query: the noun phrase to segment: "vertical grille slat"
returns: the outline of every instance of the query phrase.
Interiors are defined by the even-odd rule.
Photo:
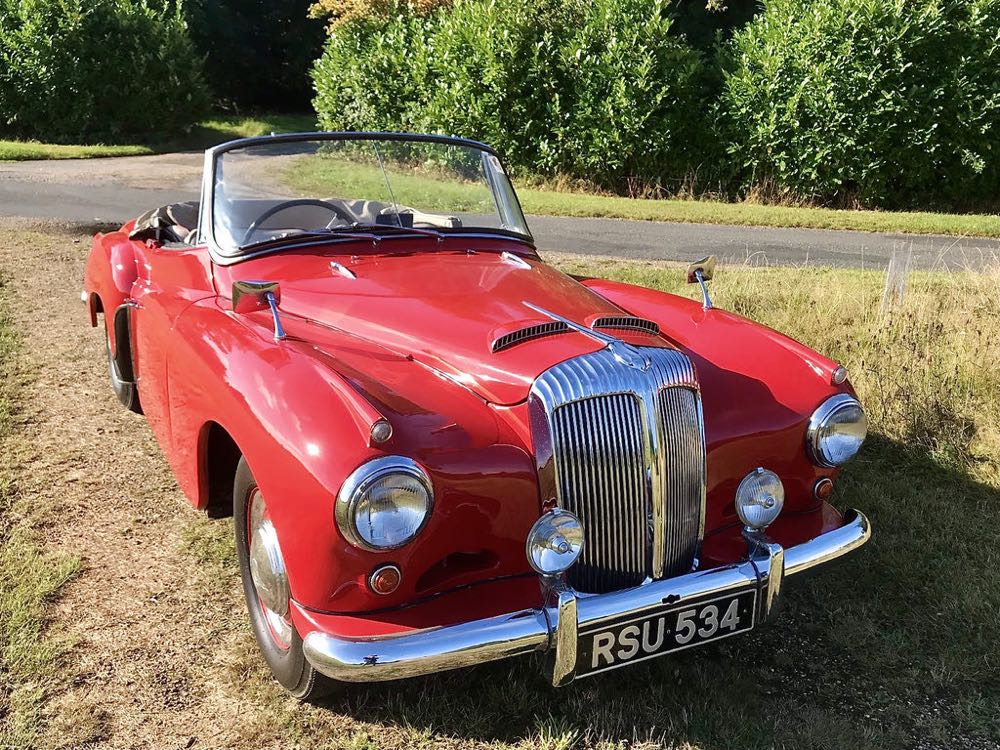
[[[704,494],[705,459],[704,442],[700,435],[701,423],[696,396],[693,391],[680,388],[669,388],[661,391],[658,398],[658,410],[665,440],[667,470],[664,498],[666,516],[669,520],[664,537],[667,546],[665,558],[667,562],[666,575],[677,575],[685,571],[697,553],[697,547],[700,540],[702,519],[700,506],[690,502],[691,494]],[[691,435],[698,435],[699,439],[683,439]]]
[[[562,362],[539,376],[532,389],[532,405],[544,413],[549,434],[540,444],[550,446],[552,462],[539,457],[539,471],[551,471],[559,505],[579,515],[583,524],[586,542],[580,560],[568,572],[569,583],[580,592],[601,593],[638,585],[649,579],[678,575],[692,568],[703,535],[705,483],[705,450],[700,401],[693,367],[688,357],[672,349],[638,348],[649,360],[647,367],[628,367],[606,349]]]
[[[642,453],[641,404],[635,397],[624,393],[581,400],[559,407],[553,415],[554,450],[557,457],[557,485],[562,505],[584,519],[585,542],[583,555],[570,574],[571,584],[584,591],[605,590],[606,585],[619,588],[640,584],[646,576],[645,567],[635,552],[645,545],[628,519],[643,513],[647,502],[641,465],[630,459]],[[616,420],[621,420],[622,428],[616,430]]]

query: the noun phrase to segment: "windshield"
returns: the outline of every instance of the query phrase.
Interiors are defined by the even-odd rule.
[[[499,160],[493,153],[466,142],[381,137],[375,138],[300,138],[258,142],[221,151],[215,158],[212,185],[212,230],[217,248],[228,257],[288,241],[363,233],[453,233],[497,230],[531,239],[512,186]]]

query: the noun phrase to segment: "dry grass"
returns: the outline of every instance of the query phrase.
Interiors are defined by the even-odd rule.
[[[105,381],[100,336],[88,333],[76,296],[85,250],[78,233],[5,224],[0,266],[8,271],[15,324],[26,340],[18,359],[34,375],[20,398],[38,406],[30,423],[16,425],[33,449],[17,471],[37,510],[39,539],[49,551],[81,555],[84,569],[46,611],[54,631],[75,641],[69,658],[38,663],[34,679],[52,686],[39,704],[36,747],[600,748],[761,748],[777,746],[822,748],[995,747],[1000,733],[1000,686],[994,646],[1000,639],[1000,544],[1000,470],[996,327],[1000,319],[997,275],[916,275],[901,309],[887,319],[878,316],[882,277],[872,272],[726,268],[713,284],[717,303],[788,331],[848,364],[872,416],[874,438],[838,484],[838,503],[869,510],[878,532],[867,553],[812,579],[788,585],[781,618],[750,635],[553,691],[543,681],[540,661],[528,659],[396,684],[357,687],[323,706],[302,706],[286,698],[266,677],[243,615],[227,521],[209,521],[186,507],[143,421],[119,409]],[[621,278],[692,294],[667,264],[601,262],[563,256],[555,261],[568,270]]]

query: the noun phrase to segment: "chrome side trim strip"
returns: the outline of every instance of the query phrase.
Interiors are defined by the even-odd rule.
[[[536,651],[556,650],[556,669],[553,674],[565,684],[571,678],[570,663],[576,664],[576,633],[624,616],[639,616],[658,609],[668,602],[673,605],[756,586],[764,615],[769,614],[778,600],[784,576],[800,573],[853,552],[870,539],[871,529],[867,517],[853,509],[845,515],[845,526],[786,550],[762,537],[749,544],[747,559],[741,563],[692,573],[602,595],[577,597],[571,589],[563,588],[556,597],[548,596],[548,606],[463,623],[387,636],[363,637],[342,637],[319,631],[307,632],[303,645],[305,656],[318,671],[336,680],[351,682],[371,682],[399,679],[464,667]],[[577,613],[571,624],[573,606],[568,599],[572,599]]]

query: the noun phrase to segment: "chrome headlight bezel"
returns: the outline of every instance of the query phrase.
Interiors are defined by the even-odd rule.
[[[819,467],[828,468],[837,468],[845,464],[856,455],[864,441],[867,433],[867,418],[863,408],[857,399],[847,393],[839,393],[825,400],[811,415],[806,432],[806,444],[807,452],[812,462]],[[861,438],[854,452],[846,458],[838,462],[833,460],[823,446],[824,432],[836,416],[849,409],[857,408],[861,415],[866,433]]]
[[[346,540],[355,547],[369,551],[377,552],[398,549],[412,542],[425,527],[432,513],[434,502],[432,482],[426,471],[413,459],[402,456],[382,456],[368,461],[357,468],[347,478],[339,491],[335,505],[335,518],[338,528]],[[398,475],[417,482],[424,490],[426,498],[423,518],[417,527],[405,538],[388,545],[377,545],[366,539],[358,529],[356,516],[359,504],[376,483],[394,475]]]

